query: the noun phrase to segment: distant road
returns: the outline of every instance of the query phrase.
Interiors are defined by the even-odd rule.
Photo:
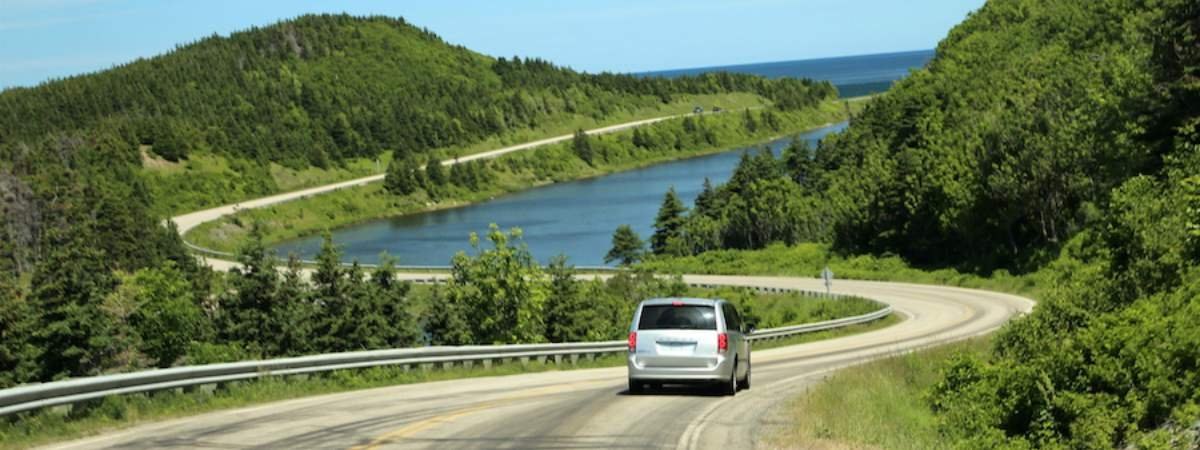
[[[384,180],[385,173],[340,182],[241,202],[176,216],[171,219],[175,222],[181,235],[203,223],[218,219],[223,216],[232,214],[241,210],[258,208],[286,202],[350,187],[359,186]],[[558,136],[506,147],[443,161],[442,165],[447,166],[470,161],[493,158],[510,153],[567,141],[574,138],[574,134]],[[633,121],[585,131],[590,135],[607,134],[688,115],[687,113]]]
[[[625,367],[538,373],[413,384],[310,397],[154,423],[58,446],[65,449],[88,448],[150,449],[167,448],[405,448],[434,449],[553,448],[632,448],[739,449],[762,448],[764,435],[787,423],[781,406],[840,367],[990,332],[1011,318],[1032,308],[1032,301],[1015,296],[975,290],[896,283],[834,281],[834,292],[864,296],[886,302],[907,319],[896,325],[866,333],[752,353],[753,388],[734,397],[713,396],[704,390],[673,388],[645,395],[627,395]],[[686,276],[687,282],[785,287],[813,290],[824,289],[821,279],[754,277]]]

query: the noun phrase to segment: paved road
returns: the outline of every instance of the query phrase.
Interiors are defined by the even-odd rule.
[[[625,368],[593,369],[447,381],[382,388],[299,399],[140,426],[109,435],[64,444],[56,448],[109,448],[132,449],[175,448],[660,448],[736,449],[762,447],[762,433],[777,424],[778,405],[836,368],[913,349],[986,333],[1033,307],[1031,301],[1010,295],[964,289],[893,283],[839,281],[834,291],[868,297],[888,303],[908,319],[891,327],[857,335],[753,353],[753,388],[734,397],[716,396],[702,389],[670,389],[647,395],[627,395]],[[818,279],[751,277],[687,276],[689,282],[758,285],[820,290],[823,286]]]

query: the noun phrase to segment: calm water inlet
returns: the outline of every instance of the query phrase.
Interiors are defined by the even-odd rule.
[[[557,254],[566,254],[575,265],[602,265],[604,256],[610,248],[612,232],[620,225],[629,224],[645,239],[651,235],[654,217],[668,188],[673,186],[688,207],[701,190],[703,181],[707,176],[715,184],[727,181],[743,150],[732,151],[666,163],[591,179],[559,183],[510,194],[491,201],[457,208],[376,220],[333,231],[334,241],[344,250],[344,259],[374,263],[385,250],[406,265],[446,265],[457,251],[469,249],[468,237],[471,232],[485,233],[490,223],[496,223],[503,228],[518,227],[524,231],[524,238],[534,256],[544,263]],[[315,236],[275,246],[281,256],[293,252],[303,257],[312,257],[320,247],[321,237]],[[846,128],[844,123],[803,133],[800,137],[814,143],[825,135]],[[777,152],[785,148],[791,139],[779,139],[768,144]]]

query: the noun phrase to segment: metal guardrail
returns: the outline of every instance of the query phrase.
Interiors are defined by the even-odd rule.
[[[540,344],[453,346],[361,351],[263,360],[178,367],[82,378],[20,386],[0,391],[0,416],[49,407],[72,404],[114,395],[132,394],[182,388],[209,387],[213,389],[219,384],[272,376],[296,375],[383,366],[418,367],[422,369],[449,368],[457,364],[468,368],[478,362],[486,368],[497,362],[516,361],[527,362],[531,360],[562,362],[593,358],[602,355],[628,352],[626,340],[596,342]],[[880,310],[862,315],[814,323],[759,330],[749,336],[750,341],[772,340],[805,333],[871,322],[892,314],[892,306],[884,306]],[[803,292],[790,289],[746,286],[759,291],[772,292]]]

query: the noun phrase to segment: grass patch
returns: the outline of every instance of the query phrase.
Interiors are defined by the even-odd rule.
[[[856,448],[911,449],[915,450],[952,448],[950,444],[939,436],[936,417],[922,397],[940,378],[940,370],[945,360],[955,354],[963,352],[985,355],[989,347],[988,338],[979,338],[922,351],[888,358],[841,370],[786,406],[783,420],[794,425],[767,438],[773,448]]]
[[[898,323],[904,320],[898,315],[893,313],[880,319],[866,323],[815,332],[800,334],[781,339],[756,342],[752,345],[754,350],[763,350],[802,344],[817,341],[858,334],[885,328]]]
[[[748,93],[728,93],[724,94],[700,94],[680,95],[670,103],[613,112],[601,121],[589,116],[579,115],[562,116],[554,120],[545,122],[535,129],[523,129],[512,131],[467,145],[436,149],[434,154],[439,155],[443,159],[474,154],[542,139],[570,134],[580,129],[592,129],[649,118],[692,113],[695,106],[703,106],[707,112],[715,105],[727,110],[762,107],[769,105],[770,101],[756,94]]]
[[[1040,274],[1014,275],[1005,270],[998,270],[986,277],[949,268],[932,270],[914,268],[898,256],[885,256],[865,255],[843,256],[833,252],[827,244],[803,243],[791,246],[776,244],[760,250],[719,250],[686,257],[659,257],[641,264],[642,268],[661,273],[677,273],[735,275],[756,275],[818,277],[824,267],[829,266],[837,279],[852,279],[946,285],[1005,292],[1037,298]]]
[[[668,151],[631,150],[632,130],[595,137],[597,153],[608,156],[587,164],[575,156],[568,142],[505,155],[490,162],[493,179],[479,190],[447,185],[435,199],[423,191],[404,196],[391,195],[378,183],[340,190],[259,209],[249,210],[198,226],[187,233],[186,240],[200,246],[229,253],[242,244],[254,222],[264,224],[264,243],[274,244],[311,235],[321,231],[379,218],[457,207],[494,198],[501,195],[549,183],[593,177],[679,159],[709,154],[749,145],[782,135],[794,133],[845,119],[848,105],[850,110],[862,107],[862,102],[827,101],[818,107],[804,111],[780,114],[785,124],[780,132],[763,129],[746,135],[742,127],[742,116],[736,113],[707,116],[703,119],[718,137],[718,144],[695,145]],[[682,118],[649,126],[678,127]]]

